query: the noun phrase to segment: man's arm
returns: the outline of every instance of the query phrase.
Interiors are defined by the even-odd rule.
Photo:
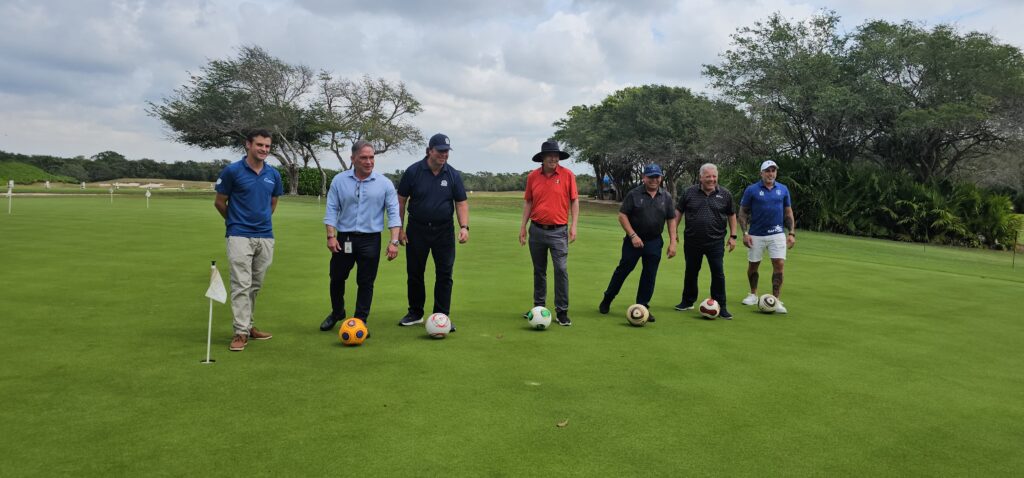
[[[743,242],[746,247],[749,248],[753,246],[753,239],[748,233],[748,227],[751,210],[750,206],[742,206],[741,204],[738,216],[738,222],[743,233]]]
[[[793,211],[791,207],[784,207],[784,227],[788,230],[787,237],[787,248],[792,248],[795,244],[795,217]]]
[[[272,214],[276,211],[276,207],[278,203],[278,196],[272,196],[271,203],[271,208]]]
[[[468,201],[464,200],[455,203],[456,214],[460,228],[459,231],[459,242],[464,243],[468,241],[469,235],[468,225],[469,223],[469,210]]]
[[[215,207],[223,218],[227,219],[228,200],[228,196],[217,192],[215,199]]]
[[[625,213],[619,212],[618,215],[618,222],[629,238],[634,248],[641,248],[645,245],[640,237],[636,234],[634,229],[633,229],[628,217]]]
[[[522,218],[521,223],[521,227],[519,235],[519,241],[521,246],[526,244],[527,230],[527,225],[530,218],[531,213],[532,209],[532,201],[528,200],[524,200],[524,205]]]
[[[669,219],[668,220],[668,229],[670,241],[667,250],[667,258],[673,258],[676,254],[678,238],[678,231],[677,233],[679,216],[678,212],[676,212],[675,216]]]
[[[737,225],[737,221],[736,214],[731,214],[729,217],[729,232],[730,236],[727,242],[728,252],[735,250],[736,240],[732,237],[736,235]]]
[[[570,205],[571,217],[571,224],[569,232],[569,241],[570,243],[575,241],[577,233],[577,227],[579,212],[579,201],[578,197],[571,200]]]
[[[407,237],[406,233],[404,229],[404,222],[406,206],[408,197],[398,194],[399,216],[399,221],[398,225],[400,229],[399,232],[399,240],[403,245],[407,243]]]

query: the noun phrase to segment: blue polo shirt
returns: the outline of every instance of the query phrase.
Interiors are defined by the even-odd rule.
[[[333,179],[328,193],[324,224],[334,227],[337,231],[344,232],[379,233],[384,229],[384,214],[386,213],[390,227],[400,227],[399,209],[395,187],[390,180],[376,172],[372,172],[366,179],[361,180],[356,177],[353,168],[336,175]]]
[[[226,221],[226,236],[236,236],[254,238],[273,238],[272,221],[271,198],[283,195],[283,183],[280,173],[266,163],[258,174],[248,166],[244,156],[240,161],[230,164],[222,170],[215,186],[216,192],[228,196],[228,208]]]
[[[747,207],[751,208],[749,234],[756,236],[766,236],[783,233],[784,208],[791,207],[791,198],[788,188],[783,184],[776,181],[771,189],[767,188],[761,180],[746,188],[740,202],[741,207]]]
[[[410,166],[403,174],[397,189],[397,195],[409,198],[406,206],[409,216],[409,220],[422,223],[440,224],[451,221],[454,213],[454,202],[466,201],[467,197],[460,172],[446,163],[436,176],[432,173],[425,158]]]

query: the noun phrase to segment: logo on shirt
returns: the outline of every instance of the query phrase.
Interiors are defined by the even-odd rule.
[[[216,182],[216,185],[220,185],[222,181],[221,177],[220,179],[219,177]]]
[[[759,191],[759,195],[763,197],[764,196],[764,192],[763,191]]]
[[[269,184],[273,185],[276,183],[270,178],[264,178],[263,181]]]
[[[777,195],[781,195],[781,191],[780,190],[776,190],[775,193]]]
[[[448,185],[448,184],[447,180],[442,180],[440,184],[443,187],[447,187]]]

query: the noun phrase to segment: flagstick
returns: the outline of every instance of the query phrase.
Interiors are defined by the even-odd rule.
[[[209,310],[208,333],[207,350],[206,359],[200,362],[206,364],[211,364],[216,361],[210,358],[211,351],[212,333],[212,322],[213,300],[211,297],[209,300]],[[215,261],[211,261],[211,274],[215,267]],[[148,203],[148,197],[147,200]]]
[[[8,197],[8,213],[10,216],[12,209],[12,194],[9,190],[7,195]]]

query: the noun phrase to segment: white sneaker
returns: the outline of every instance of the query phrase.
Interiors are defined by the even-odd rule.
[[[755,294],[751,293],[740,302],[744,305],[750,306],[755,305],[758,303],[758,296]]]
[[[779,314],[787,314],[787,310],[783,304],[782,301],[778,301],[776,307],[775,312]]]

